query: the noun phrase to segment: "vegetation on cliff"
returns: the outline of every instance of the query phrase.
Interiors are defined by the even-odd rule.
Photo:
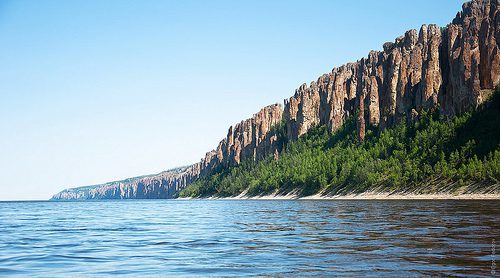
[[[305,196],[319,192],[333,194],[359,193],[370,190],[429,193],[446,191],[465,190],[472,192],[495,192],[499,190],[500,178],[500,91],[498,86],[491,98],[474,112],[463,114],[448,120],[438,113],[438,109],[421,113],[417,121],[404,121],[393,128],[379,132],[368,128],[364,142],[358,142],[355,119],[350,119],[338,130],[331,135],[325,126],[315,127],[296,141],[283,142],[285,146],[277,161],[270,156],[259,162],[247,160],[237,166],[224,169],[199,179],[179,193],[181,197],[234,196],[246,190],[249,196],[278,192],[284,194],[293,191]],[[276,128],[284,131],[287,127],[283,124]],[[280,136],[283,141],[287,136]]]

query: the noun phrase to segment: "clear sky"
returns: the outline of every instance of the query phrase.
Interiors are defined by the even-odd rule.
[[[365,57],[371,49],[380,50],[384,42],[391,41],[409,29],[418,29],[422,23],[444,25],[451,21],[463,2],[456,0],[383,1],[285,0],[220,1],[86,0],[78,1],[0,0],[0,200],[27,199],[47,199],[64,188],[94,184],[156,172],[196,162],[225,136],[229,126],[249,117],[265,105],[284,101],[302,83],[311,81],[336,66]]]

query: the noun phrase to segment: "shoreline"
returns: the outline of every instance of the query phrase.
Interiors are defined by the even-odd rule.
[[[273,194],[258,196],[246,196],[245,192],[237,196],[229,197],[219,197],[197,198],[177,198],[177,200],[191,200],[195,199],[206,200],[500,200],[500,193],[486,194],[482,193],[460,194],[444,193],[422,194],[415,194],[391,193],[369,192],[357,194],[337,195],[321,195],[320,193],[302,197],[295,194],[289,194],[285,195]]]

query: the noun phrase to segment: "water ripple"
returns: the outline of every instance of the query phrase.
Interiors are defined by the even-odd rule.
[[[338,275],[357,276],[491,276],[492,261],[500,261],[499,255],[492,255],[492,242],[500,242],[500,203],[496,201],[303,201],[296,200],[262,201],[223,201],[137,200],[133,201],[58,202],[0,202],[0,275],[27,277],[108,276],[114,275],[141,276],[330,276]]]

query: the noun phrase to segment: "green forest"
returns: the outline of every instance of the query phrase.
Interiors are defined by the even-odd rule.
[[[498,87],[476,111],[448,119],[438,113],[439,109],[421,112],[417,122],[404,121],[392,128],[380,132],[376,129],[368,129],[364,142],[357,140],[355,119],[351,118],[336,132],[330,133],[324,125],[314,128],[296,141],[287,141],[285,134],[286,127],[284,123],[276,127],[283,148],[277,161],[271,156],[258,162],[246,161],[237,166],[220,170],[208,176],[202,177],[180,192],[180,197],[205,197],[210,196],[223,197],[234,196],[248,190],[247,194],[251,196],[275,193],[285,194],[291,192],[304,196],[318,193],[340,195],[367,191],[413,193],[457,192],[468,193],[476,192],[491,193],[500,191],[500,91]]]

